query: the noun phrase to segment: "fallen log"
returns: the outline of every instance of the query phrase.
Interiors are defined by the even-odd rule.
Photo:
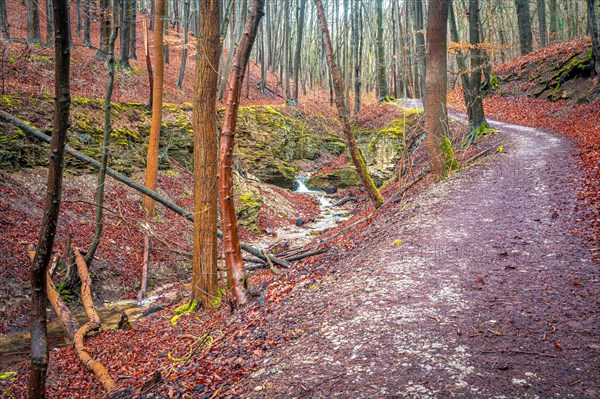
[[[95,309],[91,293],[91,278],[88,272],[87,266],[81,254],[77,248],[73,246],[73,251],[77,268],[81,282],[81,298],[87,317],[88,315],[89,322],[79,329],[75,335],[74,340],[74,344],[77,355],[83,364],[94,373],[97,379],[108,392],[113,391],[116,385],[114,381],[103,364],[92,358],[86,350],[84,343],[85,336],[91,332],[101,328],[100,319]]]
[[[92,282],[85,261],[77,248],[73,246],[73,251],[75,255],[75,259],[81,283],[81,299],[86,314],[90,322],[96,323],[100,323],[100,319],[95,309],[91,293],[91,286]]]
[[[364,198],[360,198],[353,195],[351,195],[342,199],[333,205],[334,207],[338,207],[343,205],[347,203],[348,202],[354,201],[355,202],[363,201],[365,200]]]
[[[159,194],[136,182],[132,179],[112,169],[107,167],[106,173],[118,181],[151,198],[160,203],[169,209],[192,222],[194,221],[193,214],[186,211],[174,203],[159,195]],[[50,143],[50,137],[30,126],[21,120],[5,112],[0,110],[0,119],[1,119],[19,128],[29,135],[47,143]],[[65,152],[82,162],[97,169],[100,169],[100,163],[92,158],[68,146],[65,146]],[[242,242],[241,249],[265,261],[266,260],[260,250]],[[273,263],[283,267],[290,267],[289,262],[271,255],[267,255]],[[222,232],[218,230],[217,235],[220,239],[223,237]]]
[[[75,335],[74,342],[75,350],[82,364],[94,373],[96,377],[105,389],[109,392],[113,390],[116,385],[114,381],[103,364],[92,358],[86,350],[84,343],[84,339],[87,334],[95,330],[98,330],[102,325],[98,322],[94,322],[90,321],[80,328]]]
[[[327,252],[328,248],[322,248],[317,250],[311,251],[286,258],[286,260],[291,261],[295,261],[303,259],[309,257]]]
[[[52,273],[58,262],[58,256],[55,255],[51,264],[47,271],[46,280],[47,296],[51,305],[55,311],[64,330],[70,341],[74,341],[75,334],[79,330],[80,326],[78,322],[72,314],[56,288],[52,280]],[[32,262],[36,252],[35,245],[31,244],[28,247],[28,254]]]
[[[140,290],[138,294],[138,305],[142,305],[143,298],[146,290],[147,284],[147,273],[149,257],[149,236],[146,231],[144,234],[144,246],[143,261],[142,276],[142,280]]]

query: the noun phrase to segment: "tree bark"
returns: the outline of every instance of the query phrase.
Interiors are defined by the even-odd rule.
[[[264,0],[253,0],[244,31],[235,53],[232,67],[227,80],[227,89],[225,95],[225,102],[226,106],[220,138],[219,149],[219,177],[218,181],[219,201],[221,209],[221,220],[223,232],[223,243],[230,287],[232,291],[237,305],[242,306],[247,302],[246,291],[247,282],[240,247],[237,217],[235,211],[233,191],[233,155],[235,132],[240,95],[245,71],[261,17],[263,16]]]
[[[537,11],[539,30],[540,43],[540,47],[545,47],[547,44],[547,36],[546,13],[546,9],[545,0],[537,0]]]
[[[33,45],[41,45],[42,41],[40,31],[39,9],[38,0],[27,0],[27,40],[28,44]]]
[[[156,0],[155,20],[154,25],[154,46],[155,50],[154,59],[154,77],[152,99],[152,113],[150,135],[147,155],[146,174],[145,186],[152,190],[156,190],[158,173],[159,143],[162,120],[162,108],[163,86],[164,66],[163,37],[165,13],[165,0]],[[144,208],[149,217],[153,217],[155,213],[155,202],[151,197],[144,196]]]
[[[354,0],[352,20],[353,20],[353,46],[354,68],[354,95],[355,99],[354,106],[354,113],[355,115],[359,113],[361,108],[361,90],[362,80],[361,76],[362,46],[362,24],[360,23],[359,16],[361,13],[361,0]]]
[[[96,202],[95,233],[85,258],[85,262],[89,265],[93,259],[102,235],[103,225],[103,219],[105,183],[105,178],[109,154],[109,150],[110,136],[112,132],[111,117],[111,113],[112,107],[111,102],[114,85],[115,75],[115,57],[114,53],[115,43],[119,28],[116,22],[113,26],[111,35],[109,39],[107,68],[108,70],[108,80],[104,103],[104,133],[102,145],[100,167],[97,183]],[[115,5],[114,9],[115,21],[118,9]]]
[[[183,46],[181,62],[179,74],[178,79],[176,85],[179,89],[182,89],[183,80],[184,80],[186,64],[187,60],[187,49],[189,29],[190,0],[184,0],[183,21]],[[200,35],[200,31],[198,34]]]
[[[144,50],[149,82],[149,94],[148,107],[152,108],[153,101],[152,100],[154,91],[153,87],[154,87],[153,71],[151,59],[149,46],[148,29],[145,18],[143,21],[143,28]]]
[[[221,0],[200,0],[200,7],[203,11],[199,16],[196,64],[193,105],[194,158],[194,233],[192,271],[192,298],[207,307],[217,298],[218,281],[217,262],[217,216],[218,212],[217,197],[218,137],[216,119],[216,103],[218,79],[218,66],[221,53],[220,14]]]
[[[469,33],[471,48],[471,70],[468,87],[464,89],[469,91],[470,102],[466,104],[469,122],[469,129],[473,135],[474,140],[480,128],[487,125],[485,118],[481,90],[482,60],[482,55],[480,35],[479,0],[469,0]]]
[[[46,0],[45,4],[46,6],[46,45],[50,45],[52,43],[53,39],[53,20],[52,13],[53,11],[52,0]]]
[[[121,18],[120,23],[121,27],[120,48],[120,52],[119,63],[122,68],[128,69],[132,68],[129,62],[130,50],[130,44],[131,36],[130,34],[132,14],[132,9],[131,0],[120,0],[121,6]],[[108,51],[111,52],[110,48]]]
[[[55,0],[55,5],[53,10],[55,25],[55,102],[53,122],[53,132],[50,145],[50,154],[46,196],[44,208],[44,214],[37,248],[37,252],[31,268],[32,303],[31,308],[31,362],[29,388],[29,398],[45,398],[45,384],[48,361],[48,349],[46,319],[46,299],[47,295],[46,278],[48,265],[50,261],[55,235],[61,200],[64,150],[65,146],[69,121],[70,101],[70,66],[69,11],[67,0]]]
[[[297,25],[298,25],[294,57],[293,76],[293,85],[292,100],[298,102],[299,78],[301,59],[301,54],[302,44],[304,33],[304,25],[306,4],[306,0],[299,0],[298,12],[297,17]]]
[[[93,303],[91,292],[91,278],[89,275],[87,266],[83,258],[77,248],[73,247],[77,268],[81,281],[81,298],[84,309],[88,318],[89,322],[79,329],[75,335],[74,340],[74,344],[76,352],[82,364],[92,371],[105,389],[109,392],[113,390],[116,384],[106,369],[103,364],[93,359],[87,352],[84,342],[84,338],[88,333],[101,327],[100,320]]]
[[[101,60],[105,60],[107,56],[108,52],[108,44],[110,37],[110,27],[111,23],[109,15],[110,4],[110,0],[100,0],[100,43],[99,48],[96,54],[96,58]]]
[[[549,15],[550,22],[549,20],[550,41],[553,42],[557,40],[557,0],[549,0],[549,11],[550,17]]]
[[[415,0],[414,4],[415,8],[414,23],[414,27],[416,38],[416,48],[420,78],[418,80],[420,83],[418,87],[421,98],[425,99],[426,93],[426,58],[425,53],[426,49],[425,44],[425,40],[423,16],[423,9],[422,0]],[[416,77],[415,75],[415,81],[417,81]],[[435,0],[433,3],[437,3]]]
[[[371,177],[358,147],[352,131],[348,114],[345,106],[344,93],[345,95],[344,85],[334,58],[333,49],[323,5],[321,0],[314,0],[319,18],[327,60],[331,74],[335,93],[335,101],[339,117],[353,163],[362,182],[374,206],[378,209],[383,203],[383,199],[379,191],[375,185]]]
[[[447,50],[446,46],[448,10],[449,0],[430,0],[428,11],[426,78],[425,115],[426,146],[429,155],[432,172],[438,177],[443,177],[451,170],[455,162],[453,151],[448,135],[446,99],[447,93]]]
[[[84,0],[84,25],[83,29],[84,33],[84,46],[88,47],[89,48],[91,47],[90,32],[91,18],[90,11],[90,4],[91,0]]]
[[[8,21],[8,18],[6,4],[6,0],[0,0],[0,40],[6,41],[10,41],[10,25]]]
[[[596,76],[600,78],[600,0],[587,0],[588,17],[588,21],[590,33],[592,40],[592,53],[594,65],[594,71]]]
[[[385,63],[384,32],[383,19],[383,0],[377,0],[376,5],[376,27],[377,31],[376,38],[376,51],[377,71],[378,93],[378,97],[380,101],[389,95],[386,72]]]
[[[130,41],[130,49],[129,58],[132,59],[137,60],[136,50],[137,42],[137,0],[131,0],[131,14]]]
[[[529,53],[533,50],[532,43],[532,36],[529,5],[529,0],[515,0],[516,9],[518,22],[519,36],[521,55],[525,55]]]

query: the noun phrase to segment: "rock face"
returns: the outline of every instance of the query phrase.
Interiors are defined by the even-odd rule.
[[[372,178],[377,186],[381,186],[395,175],[395,170],[404,150],[405,142],[405,132],[409,129],[417,128],[421,120],[422,111],[407,110],[401,118],[388,120],[381,128],[357,124],[354,128],[354,133],[356,140]],[[317,172],[306,183],[308,187],[316,189],[331,189],[331,187],[344,188],[360,185],[360,180],[353,165],[348,160],[348,163],[330,168],[325,172]]]
[[[265,106],[261,107],[242,107],[239,111],[236,135],[235,164],[237,171],[243,174],[252,174],[262,181],[286,188],[294,188],[296,171],[291,162],[300,159],[314,159],[323,153],[341,154],[345,149],[345,144],[339,137],[330,133],[309,131],[302,119],[285,115],[282,107]],[[147,143],[150,127],[150,112],[142,103],[112,103],[112,123],[110,167],[123,173],[130,174],[136,170],[145,168]],[[192,109],[191,104],[180,106],[164,104],[160,142],[159,165],[160,169],[168,169],[172,160],[191,170],[193,166],[193,150]],[[71,126],[68,137],[68,145],[96,159],[100,157],[104,121],[102,100],[74,97],[71,115]],[[12,171],[28,166],[45,165],[47,161],[47,146],[25,136],[22,131],[12,126],[0,123],[0,169]],[[28,122],[46,134],[50,134],[53,99],[50,95],[35,97],[10,96],[0,96],[0,106],[5,110]],[[87,173],[90,168],[68,156],[65,164],[69,173]],[[222,118],[223,111],[219,111],[218,118]]]

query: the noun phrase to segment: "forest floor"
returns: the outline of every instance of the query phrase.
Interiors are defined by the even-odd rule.
[[[581,216],[576,210],[579,177],[574,161],[571,141],[537,129],[499,123],[493,124],[504,132],[504,151],[435,185],[376,220],[356,237],[356,247],[349,251],[326,254],[320,263],[327,271],[320,281],[299,285],[289,295],[286,306],[279,307],[269,318],[273,323],[284,324],[303,332],[300,337],[269,352],[249,383],[246,398],[323,398],[342,397],[369,398],[422,397],[559,397],[591,398],[600,396],[600,282],[592,248],[586,247],[586,241],[571,232],[580,229]]]

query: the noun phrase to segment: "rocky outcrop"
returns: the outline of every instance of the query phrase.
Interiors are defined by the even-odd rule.
[[[357,124],[354,128],[354,134],[369,171],[376,185],[380,186],[395,176],[396,168],[405,148],[405,132],[416,127],[420,123],[422,112],[417,110],[405,110],[401,118],[391,119],[380,128]],[[330,187],[345,188],[360,185],[360,180],[353,166],[349,163],[332,167],[327,167],[313,175],[306,183],[310,188],[323,190]]]
[[[235,162],[236,169],[243,175],[249,173],[263,181],[286,188],[294,188],[296,170],[292,162],[299,159],[315,159],[322,153],[341,154],[345,148],[344,141],[332,133],[309,131],[303,119],[285,115],[284,107],[258,106],[240,108],[236,133]],[[113,131],[111,135],[111,156],[109,163],[113,169],[128,174],[145,167],[147,142],[150,128],[150,112],[143,103],[112,103]],[[173,159],[191,171],[193,167],[193,151],[192,108],[190,103],[180,106],[165,104],[163,108],[163,120],[160,139],[159,168],[168,169]],[[74,97],[71,115],[71,126],[68,137],[68,145],[94,158],[100,158],[104,121],[102,100]],[[28,166],[45,165],[47,161],[47,151],[43,145],[26,137],[20,130],[9,125],[0,124],[0,169],[12,171]],[[49,95],[38,97],[21,97],[14,95],[0,96],[0,108],[30,123],[46,134],[50,134],[53,98]],[[86,173],[90,170],[78,161],[67,156],[66,165],[68,173]],[[217,117],[222,118],[222,110]]]

